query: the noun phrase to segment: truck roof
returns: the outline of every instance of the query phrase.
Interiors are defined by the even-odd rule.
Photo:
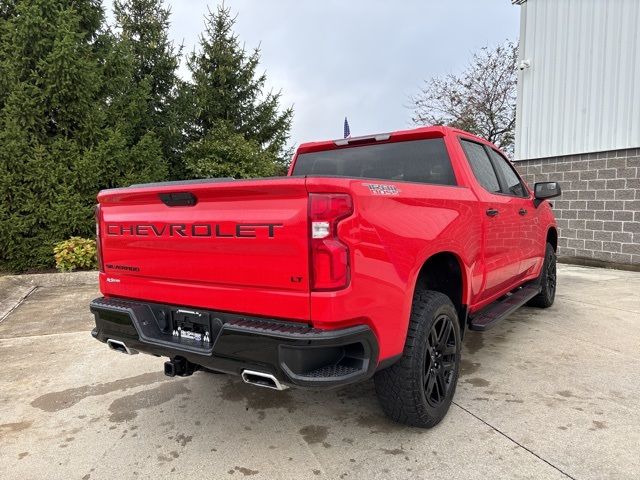
[[[470,133],[456,128],[445,126],[426,126],[411,129],[401,130],[390,132],[380,133],[342,139],[328,140],[302,143],[297,149],[297,153],[306,153],[318,151],[328,150],[343,146],[350,146],[378,141],[387,141],[391,142],[443,137],[448,134],[457,133],[472,137],[483,143],[487,141]]]

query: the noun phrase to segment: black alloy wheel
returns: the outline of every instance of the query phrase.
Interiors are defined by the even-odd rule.
[[[555,256],[555,252],[549,252],[549,256],[554,258],[547,258],[546,272],[547,286],[550,296],[555,297],[557,277]]]
[[[446,314],[441,314],[433,323],[428,336],[428,344],[425,357],[424,378],[425,397],[431,407],[439,407],[446,399],[453,383],[453,376],[456,363],[456,355],[457,351],[456,338],[452,321]]]
[[[541,288],[541,292],[530,300],[527,304],[529,306],[544,308],[548,308],[554,303],[557,284],[556,257],[556,253],[554,247],[548,243],[546,245],[544,261],[539,278],[539,284]]]

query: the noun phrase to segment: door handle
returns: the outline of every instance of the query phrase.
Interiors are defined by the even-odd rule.
[[[486,210],[486,214],[491,217],[493,217],[499,214],[499,212],[498,210],[493,208],[490,208]]]
[[[527,210],[523,208],[522,208],[517,212],[522,216],[523,216],[527,214]]]

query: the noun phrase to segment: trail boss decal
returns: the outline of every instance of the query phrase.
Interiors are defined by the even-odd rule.
[[[198,224],[165,224],[161,225],[149,224],[132,224],[128,225],[116,224],[106,224],[106,231],[108,236],[143,236],[166,237],[204,237],[227,238],[254,238],[258,237],[267,238],[274,238],[276,230],[284,225],[282,224],[271,223],[239,224],[217,224],[202,223]]]
[[[105,267],[109,269],[116,270],[132,272],[139,272],[140,268],[136,266],[125,265],[111,264],[106,264]],[[110,278],[106,279],[110,283],[119,283],[120,281],[121,280]]]
[[[373,195],[392,196],[397,195],[401,192],[395,185],[379,184],[374,184],[364,183],[361,185],[368,187]]]

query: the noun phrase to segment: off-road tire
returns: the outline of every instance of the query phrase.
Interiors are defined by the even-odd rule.
[[[421,290],[414,295],[411,315],[404,350],[401,358],[393,365],[375,374],[374,380],[377,396],[384,412],[388,417],[400,423],[423,428],[431,428],[440,422],[446,414],[451,404],[455,392],[459,371],[461,341],[460,328],[457,313],[450,299],[440,292]],[[434,362],[433,336],[442,322],[451,326],[451,330],[447,335],[445,348],[441,351],[450,353],[446,355],[437,354]],[[440,374],[443,370],[451,373],[443,373],[449,381],[445,383],[444,393],[438,402],[434,400],[434,395],[428,395],[427,388],[439,388],[440,384],[430,383],[435,374],[436,382],[440,382]]]
[[[545,258],[539,279],[540,284],[542,288],[541,292],[530,300],[527,304],[529,306],[541,308],[549,308],[554,302],[557,282],[556,269],[556,254],[553,246],[549,243],[546,244]]]

